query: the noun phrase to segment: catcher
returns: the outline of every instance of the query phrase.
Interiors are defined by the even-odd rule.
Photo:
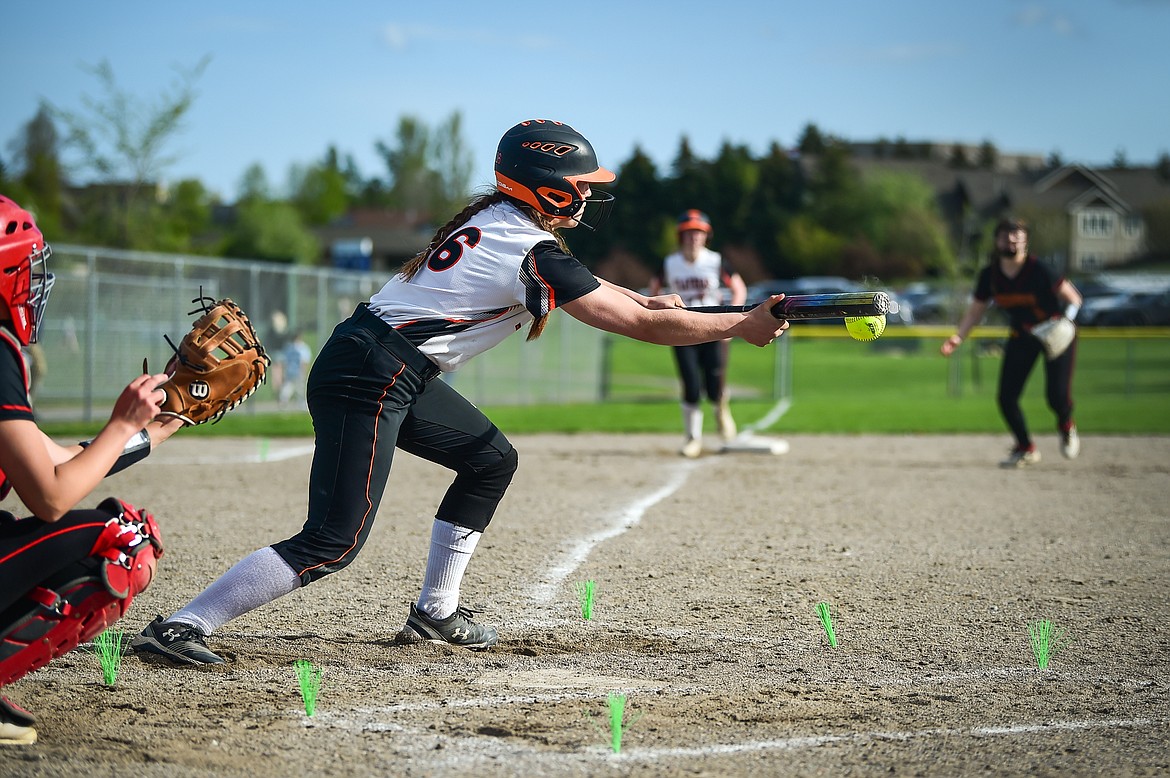
[[[21,350],[36,341],[54,278],[45,268],[50,251],[30,214],[6,197],[0,196],[0,499],[14,491],[32,515],[22,518],[0,510],[0,687],[4,687],[103,631],[123,614],[136,594],[148,586],[163,546],[152,516],[112,497],[92,509],[77,509],[76,504],[94,489],[103,478],[145,458],[155,446],[169,437],[185,423],[176,417],[158,417],[166,374],[139,375],[121,392],[104,427],[92,440],[73,446],[59,446],[38,428],[28,396],[29,373]],[[0,745],[34,744],[37,737],[33,717],[26,710],[0,696]]]
[[[994,233],[995,247],[990,263],[980,272],[972,301],[962,317],[955,333],[942,344],[941,353],[948,357],[955,351],[993,302],[1007,314],[1010,328],[999,379],[998,402],[1001,413],[1015,439],[1015,444],[1001,466],[1007,468],[1022,467],[1040,462],[1040,453],[1032,439],[1019,401],[1030,373],[1041,355],[1045,355],[1046,394],[1048,404],[1056,415],[1062,455],[1069,459],[1076,458],[1080,450],[1080,441],[1074,421],[1071,388],[1076,352],[1075,321],[1083,297],[1069,280],[1051,271],[1034,256],[1028,254],[1028,226],[1018,218],[999,221]]]

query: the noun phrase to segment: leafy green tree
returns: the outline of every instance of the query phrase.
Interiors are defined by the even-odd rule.
[[[1159,178],[1164,182],[1170,182],[1170,153],[1162,152],[1157,159],[1155,166],[1155,170]]]
[[[99,96],[84,95],[81,111],[72,111],[50,106],[53,115],[63,123],[67,131],[65,145],[80,152],[83,168],[93,175],[97,184],[81,207],[86,211],[84,222],[86,232],[98,241],[128,247],[158,226],[152,221],[157,215],[154,190],[164,172],[179,158],[168,151],[195,99],[195,83],[210,61],[206,57],[192,69],[177,69],[177,79],[168,91],[149,104],[121,89],[108,62],[104,61],[85,69],[98,80]]]
[[[345,172],[341,169],[339,157],[336,148],[330,147],[322,161],[307,167],[294,166],[290,173],[290,190],[292,194],[292,201],[306,224],[319,226],[327,224],[346,212],[351,202],[349,191],[350,185]]]
[[[13,184],[6,193],[35,214],[39,226],[44,234],[52,236],[63,236],[62,223],[65,184],[63,167],[60,158],[60,138],[48,107],[43,102],[34,117],[23,128],[12,144],[20,171]]]
[[[724,141],[710,167],[712,188],[708,195],[710,203],[709,210],[716,227],[715,246],[726,240],[742,242],[747,231],[752,198],[757,188],[759,179],[759,167],[747,147]]]
[[[955,169],[970,169],[972,165],[963,146],[959,144],[954,144],[951,149],[948,160],[948,166]]]
[[[744,235],[748,243],[758,251],[769,273],[776,277],[792,276],[794,268],[790,267],[780,245],[780,240],[787,222],[800,210],[803,186],[800,169],[780,145],[773,141],[766,156],[757,161],[758,174],[756,187],[751,196],[746,227]]]
[[[819,155],[825,152],[829,144],[829,142],[816,125],[810,122],[806,124],[797,142],[797,147],[802,155]]]
[[[680,139],[679,147],[671,166],[671,174],[665,183],[664,206],[675,219],[684,210],[695,208],[707,211],[713,188],[713,181],[710,164],[699,157],[694,153],[686,136]]]
[[[401,116],[396,133],[396,144],[392,146],[379,139],[374,146],[386,165],[390,183],[385,200],[388,207],[422,212],[436,219],[443,218],[466,205],[473,161],[462,137],[462,116],[457,111],[433,131],[417,117]]]
[[[316,239],[306,227],[296,207],[290,202],[272,199],[267,177],[261,165],[253,164],[245,172],[240,185],[241,197],[235,208],[235,220],[219,250],[226,256],[248,259],[260,259],[313,265],[321,255],[321,249]]]
[[[657,268],[663,256],[673,249],[671,230],[674,222],[669,213],[664,211],[662,200],[663,187],[653,161],[636,145],[631,157],[618,168],[614,189],[618,199],[614,202],[609,222],[602,231],[595,233],[598,239],[596,247],[588,256],[597,260],[613,246],[618,246],[634,255],[649,268]],[[578,233],[583,231],[577,228],[571,238],[574,249],[578,244]],[[610,246],[603,245],[608,237]]]
[[[976,165],[979,169],[994,170],[998,162],[999,153],[994,144],[987,140],[980,144]]]
[[[202,243],[201,239],[208,235],[211,230],[213,198],[201,181],[194,179],[184,179],[171,187],[166,198],[160,206],[159,228],[150,244],[142,247],[156,250],[204,253],[214,249],[213,245]]]
[[[1068,214],[1062,209],[1047,209],[1039,207],[1020,206],[1013,214],[1024,220],[1028,225],[1028,235],[1029,251],[1041,257],[1068,258],[1070,250],[1070,222]],[[989,241],[987,251],[992,249]]]
[[[778,246],[787,272],[778,273],[782,277],[822,274],[835,271],[846,243],[845,239],[820,225],[807,214],[798,214],[786,223],[778,238]]]

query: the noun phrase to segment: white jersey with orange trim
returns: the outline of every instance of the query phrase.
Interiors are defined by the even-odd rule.
[[[500,202],[481,210],[450,235],[432,254],[411,280],[396,274],[370,301],[370,309],[408,339],[445,372],[455,370],[472,357],[491,348],[538,317],[599,287],[596,277],[575,258],[561,250],[553,234],[539,227],[523,212],[508,202]]]
[[[675,252],[666,257],[663,264],[662,279],[664,289],[680,296],[687,307],[719,305],[723,303],[723,289],[729,286],[732,272],[724,266],[720,253],[704,247],[694,262],[688,262],[681,252]]]

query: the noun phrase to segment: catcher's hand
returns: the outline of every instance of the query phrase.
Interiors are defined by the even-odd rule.
[[[1031,334],[1039,341],[1043,348],[1049,361],[1053,360],[1062,355],[1072,342],[1076,333],[1076,325],[1066,317],[1062,316],[1047,320],[1034,326],[1031,330]]]
[[[202,306],[190,314],[203,313],[177,347],[167,338],[176,355],[168,363],[166,371],[171,378],[160,387],[167,395],[160,408],[160,415],[179,418],[189,425],[217,422],[230,410],[238,406],[262,384],[271,361],[260,342],[248,317],[230,298],[217,300],[204,296],[192,300]]]

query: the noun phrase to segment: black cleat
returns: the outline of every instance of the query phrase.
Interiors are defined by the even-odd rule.
[[[495,628],[476,623],[472,618],[472,611],[459,606],[452,615],[444,619],[433,619],[418,609],[415,604],[411,604],[410,613],[403,631],[409,641],[411,631],[420,639],[435,643],[442,643],[477,650],[485,650],[498,643],[498,634]]]
[[[178,622],[164,622],[162,615],[158,617],[130,642],[131,649],[138,653],[146,653],[161,656],[177,664],[215,664],[224,663],[223,659],[214,653],[207,647],[204,637],[192,626]]]

